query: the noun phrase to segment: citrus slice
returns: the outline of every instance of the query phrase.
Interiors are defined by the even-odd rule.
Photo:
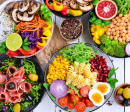
[[[18,50],[22,45],[22,38],[19,34],[15,33],[13,33],[9,35],[6,40],[6,45],[9,50],[14,51]]]
[[[117,10],[117,6],[115,2],[108,0],[104,0],[102,1],[101,1],[96,5],[95,10],[97,17],[103,20],[110,20],[116,16],[118,8]]]

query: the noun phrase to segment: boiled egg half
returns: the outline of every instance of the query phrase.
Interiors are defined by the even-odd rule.
[[[95,106],[101,106],[104,102],[104,97],[102,93],[98,90],[94,89],[91,89],[89,93],[89,98],[93,103]]]
[[[99,90],[103,95],[107,95],[110,91],[110,85],[107,83],[103,82],[100,82],[96,83],[93,87],[93,89]]]

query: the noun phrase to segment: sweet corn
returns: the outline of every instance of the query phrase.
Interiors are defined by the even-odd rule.
[[[54,60],[52,63],[52,64],[49,65],[49,69],[48,72],[49,72],[47,76],[47,82],[50,84],[54,81],[58,79],[65,80],[66,80],[68,68],[69,66],[69,61],[61,55],[58,55]]]

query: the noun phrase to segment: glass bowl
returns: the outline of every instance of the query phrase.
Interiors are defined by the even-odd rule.
[[[87,43],[84,44],[87,46],[92,47],[93,50],[97,50],[98,52],[98,54],[96,55],[103,56],[103,58],[106,58],[107,64],[109,66],[112,68],[114,68],[114,66],[110,58],[101,50],[95,46]],[[98,107],[97,106],[91,107],[87,107],[85,111],[86,112],[88,112],[96,110],[103,106],[109,99],[111,96],[114,90],[114,89],[111,88],[110,92],[108,92],[110,93],[105,96],[103,105],[102,105]],[[49,64],[51,64],[54,59],[58,54],[59,56],[59,51],[64,48],[66,47],[68,47],[66,46],[62,48],[53,55],[49,61],[46,67],[45,71],[44,80],[46,84],[47,82],[46,78],[48,73]],[[58,99],[57,98],[54,100],[52,100],[57,106],[66,111],[69,110],[71,110],[66,107],[61,107],[58,103]],[[51,99],[50,94],[51,96],[51,94],[49,90],[47,90],[47,93]],[[73,47],[73,45],[77,44],[75,43],[71,44],[67,46],[70,47]],[[75,112],[74,108],[71,112]],[[112,77],[114,78],[117,76],[115,75]]]

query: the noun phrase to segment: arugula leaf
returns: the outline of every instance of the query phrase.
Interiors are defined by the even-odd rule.
[[[56,99],[51,93],[50,97],[52,100]]]
[[[99,0],[93,0],[92,3],[93,5],[97,5],[99,2]]]
[[[43,85],[48,91],[50,89],[50,85],[46,83],[43,83]]]
[[[86,59],[85,59],[78,57],[76,58],[76,62],[82,63],[86,62]]]
[[[101,19],[97,19],[92,23],[95,25],[101,25],[102,24],[102,20]]]
[[[107,26],[109,26],[111,23],[111,21],[109,20],[105,21],[102,22]]]
[[[119,68],[114,69],[116,68],[112,68],[109,72],[108,74],[108,78],[111,78],[115,73],[115,71]]]

